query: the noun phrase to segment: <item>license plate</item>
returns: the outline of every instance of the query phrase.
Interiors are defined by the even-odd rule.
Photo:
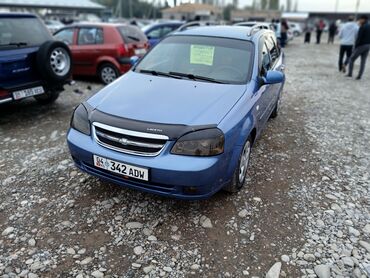
[[[42,86],[37,86],[39,87],[30,88],[13,92],[13,96],[14,100],[17,100],[28,97],[43,94],[44,92],[44,90]]]
[[[146,53],[146,49],[144,48],[142,49],[135,49],[135,55],[144,55]]]
[[[93,156],[94,160],[94,165],[99,168],[115,173],[120,174],[124,176],[142,180],[147,181],[149,180],[149,173],[148,169],[143,168],[134,166],[124,163],[119,162],[95,155]]]

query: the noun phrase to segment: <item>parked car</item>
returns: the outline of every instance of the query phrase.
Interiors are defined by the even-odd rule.
[[[301,26],[300,23],[292,22],[288,21],[289,29],[292,33],[294,36],[298,36],[302,34],[303,31]]]
[[[149,44],[145,35],[138,27],[124,24],[102,23],[82,23],[68,26],[54,34],[54,37],[68,44],[72,53],[73,59],[73,75],[83,75],[98,76],[104,84],[109,84],[130,69],[130,57],[135,56],[143,56],[147,51]]]
[[[234,24],[234,26],[241,26],[248,27],[252,27],[258,24],[261,28],[275,31],[274,25],[272,23],[262,22],[252,21],[248,21],[246,22],[239,22]]]
[[[283,85],[285,80],[283,55],[277,44],[274,32],[270,30],[232,26],[215,26],[211,27],[201,27],[175,33],[165,38],[134,66],[132,70],[115,82],[105,88],[77,107],[73,115],[67,139],[72,157],[77,167],[90,174],[116,184],[162,195],[186,199],[199,199],[209,197],[222,188],[230,192],[235,192],[241,189],[245,182],[252,147],[270,118],[278,115]]]
[[[178,28],[182,25],[183,25],[183,22],[179,21],[167,21],[169,22],[164,22],[156,23],[143,27],[142,30],[144,32],[148,39],[151,47],[155,46],[161,39]]]
[[[39,102],[44,104],[53,102],[57,99],[65,84],[70,81],[71,73],[71,55],[68,46],[61,42],[54,39],[41,20],[36,15],[23,13],[0,13],[0,104],[20,100],[32,96]]]
[[[213,26],[218,25],[218,23],[214,21],[192,21],[187,23],[186,23],[180,26],[177,30],[178,31],[182,31],[190,29],[197,27],[206,26]]]
[[[64,24],[57,20],[53,20],[48,19],[44,20],[44,22],[46,26],[51,33],[52,34],[53,34],[57,31],[65,26]]]

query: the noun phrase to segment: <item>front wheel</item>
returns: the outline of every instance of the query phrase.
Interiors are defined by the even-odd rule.
[[[43,105],[50,104],[56,101],[59,96],[59,92],[57,91],[49,91],[45,93],[40,95],[35,96],[36,101]]]
[[[244,146],[241,154],[239,160],[238,166],[235,170],[232,180],[230,184],[224,187],[224,190],[231,193],[238,192],[243,186],[245,182],[246,177],[249,164],[252,145],[252,140],[249,136]]]
[[[101,81],[106,85],[112,82],[119,77],[119,73],[117,69],[113,64],[109,63],[105,63],[99,67],[98,74],[100,78]]]

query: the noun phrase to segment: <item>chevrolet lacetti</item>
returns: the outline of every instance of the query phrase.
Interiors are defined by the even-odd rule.
[[[278,115],[282,90],[285,78],[284,73],[283,54],[278,46],[273,31],[261,29],[258,25],[251,28],[232,26],[201,27],[175,33],[165,38],[140,60],[135,65],[130,71],[75,108],[68,134],[68,144],[73,159],[78,168],[90,174],[110,182],[144,191],[182,199],[200,199],[209,197],[221,189],[231,192],[237,192],[245,182],[252,147],[269,119]]]

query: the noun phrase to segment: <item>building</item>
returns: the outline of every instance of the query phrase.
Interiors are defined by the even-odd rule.
[[[222,10],[215,6],[207,4],[196,3],[192,4],[191,3],[182,4],[174,7],[162,10],[162,17],[165,19],[170,19],[190,21],[193,20],[207,20],[211,21],[220,20],[222,17]]]
[[[276,10],[235,10],[231,11],[231,20],[232,22],[253,21],[260,21],[264,22],[265,21],[269,22],[273,19],[277,19],[281,17],[281,12]]]

